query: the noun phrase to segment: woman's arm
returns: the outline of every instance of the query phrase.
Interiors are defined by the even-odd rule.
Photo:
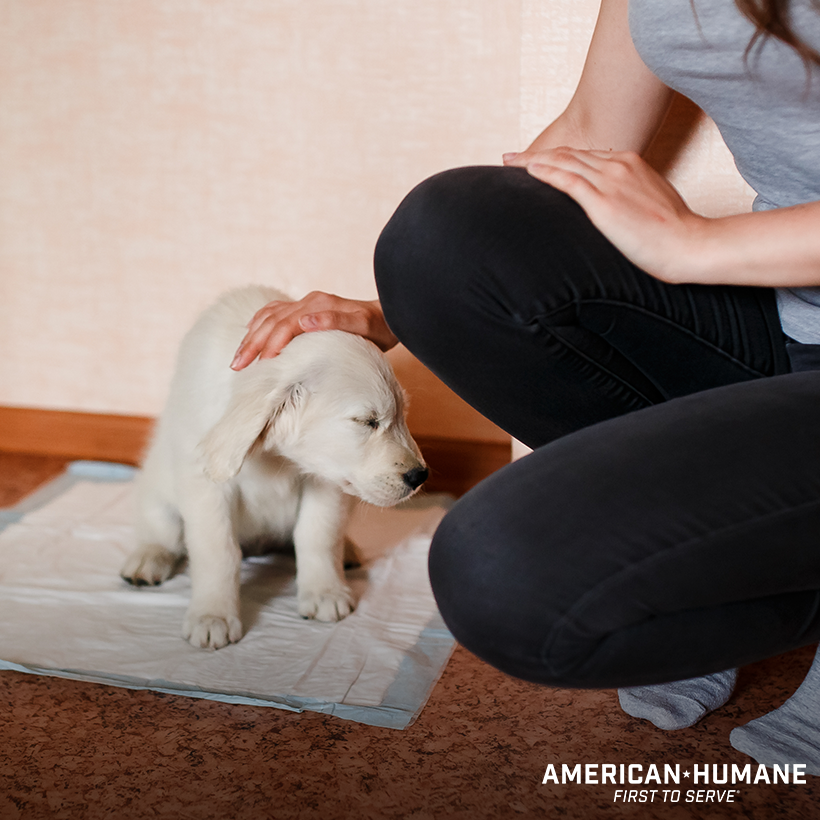
[[[790,207],[713,219],[700,218],[700,230],[696,231],[690,243],[693,263],[687,271],[676,265],[669,265],[667,281],[712,284],[731,284],[776,287],[820,287],[820,200]]]
[[[635,264],[659,279],[673,283],[686,283],[776,286],[820,286],[820,203],[712,219],[693,213],[673,187],[641,159],[666,114],[673,93],[644,66],[630,39],[627,14],[628,0],[603,0],[580,84],[566,111],[521,154],[505,155],[505,164],[526,167],[532,175],[569,194],[582,206],[593,223]]]
[[[584,151],[565,147],[539,152],[527,166],[531,174],[572,196],[606,237],[638,266],[659,279],[672,283],[722,284],[768,286],[820,286],[820,202],[766,211],[710,219],[692,212],[671,184],[646,164],[637,154],[626,152]]]
[[[644,152],[656,134],[670,106],[673,92],[646,67],[633,45],[628,25],[628,0],[603,0],[579,84],[566,110],[536,138],[526,151],[517,155],[521,159],[505,162],[511,165],[526,165],[526,158],[541,150],[563,146],[586,149]]]
[[[577,147],[643,151],[649,145],[669,106],[672,93],[645,66],[632,45],[627,18],[627,0],[602,0],[601,10],[579,86],[567,110],[535,140],[527,150],[506,163],[525,166],[541,157],[540,150],[562,145],[572,145]],[[237,370],[244,368],[258,356],[265,358],[277,355],[295,335],[317,329],[339,329],[364,335],[386,351],[398,342],[387,327],[378,301],[362,302],[320,293],[311,293],[302,300],[292,303],[274,302],[260,310],[253,319],[231,367]]]

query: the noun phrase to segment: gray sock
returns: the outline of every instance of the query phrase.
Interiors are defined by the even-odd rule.
[[[732,669],[710,675],[664,684],[631,687],[619,689],[618,694],[621,707],[628,715],[648,720],[659,728],[666,730],[682,729],[692,726],[707,713],[724,705],[733,693],[737,677],[737,669]]]
[[[768,766],[800,763],[807,764],[806,772],[813,775],[820,775],[820,650],[818,650],[807,676],[795,693],[778,709],[733,730],[730,734],[731,745],[736,749],[754,758],[757,762]]]

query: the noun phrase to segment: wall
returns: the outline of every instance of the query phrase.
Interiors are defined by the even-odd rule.
[[[4,0],[0,5],[0,397],[0,404],[153,416],[161,407],[176,345],[193,316],[221,290],[247,282],[266,281],[297,294],[316,288],[372,299],[371,253],[380,229],[407,190],[430,173],[457,165],[498,162],[501,152],[521,147],[564,107],[578,76],[598,5],[594,0],[215,0]],[[690,106],[680,105],[656,156],[697,207],[722,212],[745,207],[748,197],[717,136]],[[404,350],[392,354],[401,377],[413,394],[412,423],[418,434],[497,440],[504,435],[452,396]]]

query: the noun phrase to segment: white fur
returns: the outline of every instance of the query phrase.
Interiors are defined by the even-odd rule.
[[[133,584],[156,584],[168,579],[182,556],[188,555],[192,594],[182,633],[193,645],[215,649],[242,638],[239,598],[241,551],[257,551],[274,543],[295,547],[299,614],[325,621],[341,620],[353,609],[351,594],[343,579],[343,538],[353,495],[379,506],[394,505],[414,492],[403,476],[425,466],[404,420],[404,396],[386,359],[372,343],[338,330],[303,334],[292,340],[277,358],[256,361],[240,373],[228,366],[253,314],[268,301],[288,298],[270,288],[256,286],[229,292],[199,318],[182,342],[168,400],[138,479],[137,549],[125,563],[121,575]]]

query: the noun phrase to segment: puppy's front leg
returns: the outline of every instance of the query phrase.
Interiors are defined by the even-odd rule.
[[[352,594],[344,581],[343,572],[344,532],[350,515],[352,499],[330,483],[312,477],[307,479],[293,536],[296,557],[298,609],[300,615],[322,621],[339,621],[353,610]]]
[[[231,525],[229,491],[224,485],[217,485],[204,477],[196,476],[187,481],[181,506],[184,524],[184,536],[188,552],[192,596],[183,624],[183,636],[195,647],[217,649],[242,638],[239,601],[241,550],[236,541]]]

